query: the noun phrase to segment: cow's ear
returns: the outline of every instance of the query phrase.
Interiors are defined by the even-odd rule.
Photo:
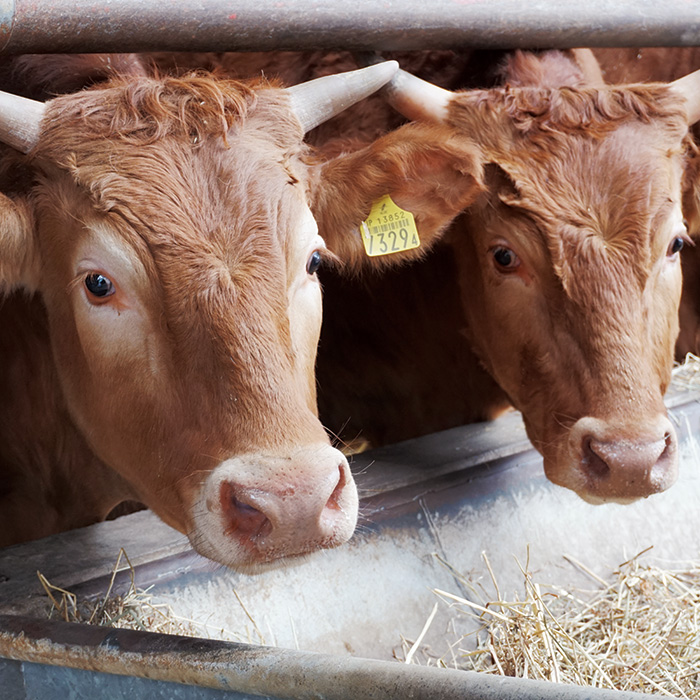
[[[12,199],[0,193],[0,296],[16,288],[23,287],[32,290],[36,282],[37,257],[31,216],[28,204],[22,199]]]
[[[683,214],[688,226],[688,231],[691,237],[696,240],[700,238],[700,153],[696,147],[694,147],[687,161],[683,177]]]
[[[483,187],[480,153],[475,145],[460,137],[448,127],[415,123],[404,126],[378,139],[370,145],[352,153],[339,156],[319,166],[312,193],[312,209],[328,247],[344,264],[346,271],[356,271],[364,267],[385,267],[420,257],[436,242],[453,219],[472,203]],[[397,206],[413,214],[420,242],[420,247],[393,254],[371,257],[366,254],[360,231],[374,204],[387,194]]]

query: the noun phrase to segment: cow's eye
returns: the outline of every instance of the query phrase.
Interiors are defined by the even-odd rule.
[[[105,276],[99,273],[91,273],[86,276],[84,283],[86,288],[91,295],[99,299],[107,297],[115,293],[115,289],[111,280]]]
[[[683,237],[677,235],[671,242],[669,246],[667,254],[669,257],[674,255],[680,252],[685,245],[685,241]]]
[[[316,273],[320,267],[322,262],[322,256],[319,250],[315,250],[308,259],[306,269],[308,274],[312,275]]]
[[[509,248],[502,246],[498,246],[492,250],[493,258],[496,264],[501,270],[508,271],[515,270],[520,264],[520,260],[516,254]]]

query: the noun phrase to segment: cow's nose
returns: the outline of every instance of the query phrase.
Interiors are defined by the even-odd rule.
[[[233,481],[222,481],[220,489],[220,503],[226,526],[227,533],[264,548],[268,542],[283,538],[293,540],[308,537],[309,543],[322,547],[347,517],[347,488],[355,488],[347,462],[344,457],[336,470],[324,479],[319,478],[314,488],[307,493],[295,488],[272,490],[246,487]]]
[[[357,491],[346,457],[327,443],[296,447],[286,455],[272,455],[261,453],[248,453],[223,461],[206,477],[192,509],[192,527],[188,535],[199,552],[230,566],[239,567],[257,566],[276,559],[306,554],[317,549],[337,546],[349,539],[355,529],[358,507]]]
[[[642,427],[619,426],[589,417],[581,419],[573,426],[570,439],[572,443],[579,445],[579,468],[584,478],[584,499],[587,493],[596,500],[626,501],[647,496],[664,490],[675,482],[677,471],[677,443],[676,432],[666,416],[660,415]]]

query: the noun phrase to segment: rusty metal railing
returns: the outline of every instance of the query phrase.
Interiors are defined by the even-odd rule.
[[[398,700],[404,698],[419,700],[542,700],[649,700],[650,695],[513,678],[425,666],[409,666],[400,663],[362,658],[332,656],[324,654],[209,640],[0,615],[0,657],[16,660],[154,680],[270,697],[297,700],[320,698],[327,700]]]
[[[675,46],[700,45],[700,0],[592,0],[564,3],[559,0],[397,0],[378,2],[374,0],[231,0],[47,0],[0,0],[0,53],[85,52],[122,52],[164,50],[184,51],[345,49],[354,50],[409,50],[468,47],[475,48],[568,48],[582,46]]]

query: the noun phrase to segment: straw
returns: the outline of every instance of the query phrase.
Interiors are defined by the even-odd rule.
[[[449,656],[436,659],[424,653],[423,662],[489,673],[580,685],[688,698],[700,698],[700,561],[677,569],[665,569],[641,563],[646,550],[622,564],[605,579],[569,555],[563,558],[591,577],[601,587],[598,591],[566,590],[555,584],[536,581],[528,566],[519,565],[523,578],[524,597],[512,596],[504,600],[501,595],[478,603],[439,589],[433,591],[456,618],[466,616],[479,622],[480,630],[451,642]],[[492,568],[484,553],[484,561],[496,591],[501,591]],[[415,664],[420,657],[413,648],[412,660]]]
[[[100,598],[79,600],[75,593],[54,585],[38,570],[37,575],[47,595],[50,604],[48,612],[49,620],[58,615],[62,620],[125,629],[132,629],[185,636],[210,638],[214,636],[233,641],[251,641],[245,637],[211,624],[190,619],[176,614],[170,605],[158,602],[150,588],[144,589],[137,587],[135,581],[135,570],[123,547],[119,552],[113,568],[108,588]],[[129,570],[130,582],[125,594],[112,594],[117,573],[124,570]],[[255,626],[257,634],[262,637],[253,620],[236,593],[238,599],[246,614]]]

